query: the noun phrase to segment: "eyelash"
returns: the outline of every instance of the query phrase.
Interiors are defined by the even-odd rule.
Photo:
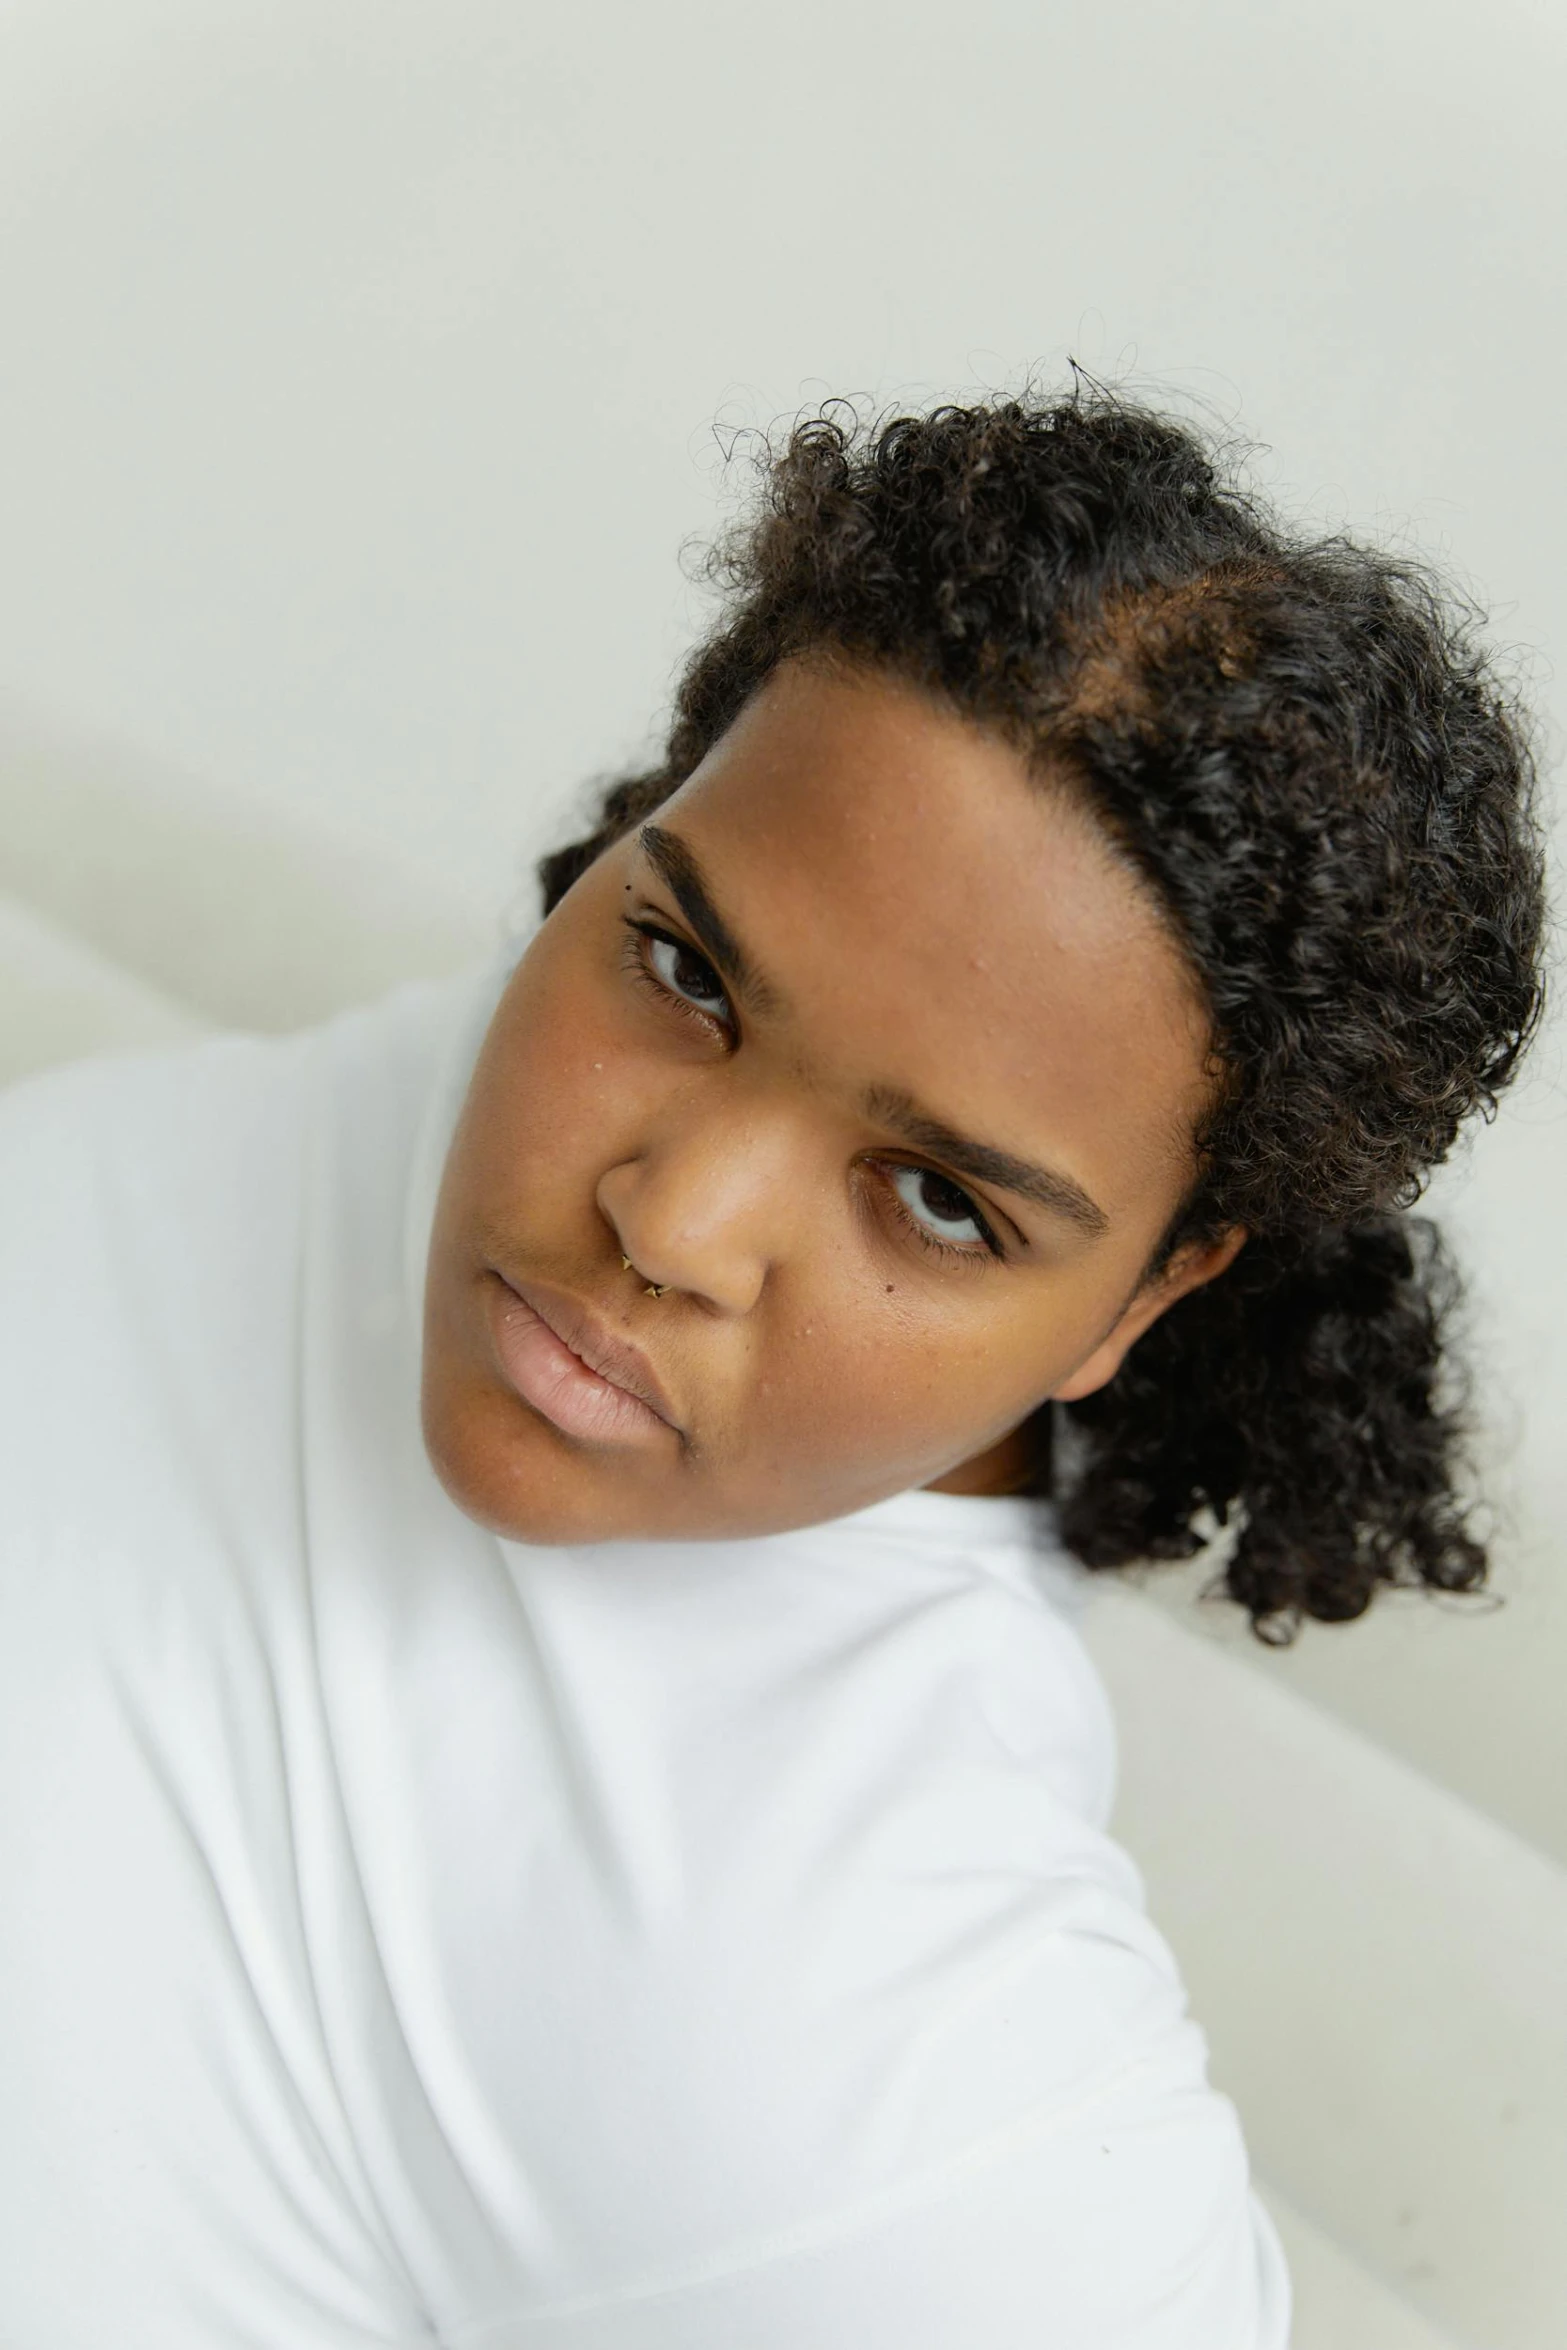
[[[623,947],[622,964],[636,982],[665,1007],[674,1009],[699,1026],[706,1035],[717,1034],[727,1042],[733,1041],[736,1031],[667,986],[652,967],[647,952],[650,942],[658,941],[706,963],[699,950],[661,925],[625,916],[621,918],[628,936]]]
[[[884,1187],[894,1215],[927,1251],[946,1260],[972,1264],[987,1257],[1001,1259],[1004,1254],[990,1225],[970,1195],[955,1183],[951,1186],[967,1201],[970,1213],[982,1236],[979,1244],[962,1245],[943,1240],[914,1218],[894,1186],[887,1182]],[[923,1169],[920,1162],[876,1162],[872,1165],[895,1164],[901,1167],[912,1166],[934,1173],[940,1171]]]
[[[661,1004],[695,1022],[707,1036],[716,1033],[732,1043],[737,1032],[667,986],[647,959],[649,942],[657,941],[706,962],[699,949],[658,923],[622,916],[626,936],[621,955],[622,965],[634,981]],[[881,1186],[898,1222],[933,1256],[970,1265],[987,1257],[1004,1260],[1004,1252],[989,1223],[970,1194],[950,1178],[943,1177],[968,1203],[970,1212],[982,1236],[982,1244],[965,1246],[945,1241],[917,1221],[890,1182]],[[880,1173],[886,1165],[921,1166],[918,1161],[870,1162]]]

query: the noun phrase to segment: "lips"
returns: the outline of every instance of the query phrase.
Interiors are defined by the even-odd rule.
[[[679,1426],[673,1407],[642,1351],[612,1333],[569,1294],[542,1283],[511,1281],[495,1272],[491,1302],[492,1333],[502,1372],[521,1399],[567,1434],[594,1443],[645,1442]]]

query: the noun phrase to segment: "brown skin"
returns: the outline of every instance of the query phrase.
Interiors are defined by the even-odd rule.
[[[529,1541],[750,1535],[818,1522],[911,1487],[1004,1491],[1021,1466],[1020,1425],[1045,1397],[1078,1398],[1103,1384],[1160,1311],[1229,1264],[1245,1235],[1184,1251],[1154,1284],[1140,1277],[1194,1173],[1191,1136],[1206,1093],[1207,1029],[1186,967],[1146,892],[1070,798],[1030,777],[1016,751],[902,682],[813,660],[786,663],[654,821],[698,857],[713,901],[777,1001],[748,1008],[718,977],[669,885],[634,835],[603,854],[546,921],[507,986],[479,1059],[449,1158],[432,1237],[426,1313],[423,1424],[432,1462],[457,1505],[487,1527]],[[504,1380],[490,1329],[497,1269],[566,1291],[651,1360],[681,1423],[631,1447],[568,1438]],[[1105,1213],[1097,1235],[996,1183],[956,1177],[941,1152],[911,1146],[864,1096],[896,1088],[957,1132],[1069,1175]],[[656,924],[676,946],[627,932],[625,918]],[[983,1244],[974,1207],[1004,1252]]]

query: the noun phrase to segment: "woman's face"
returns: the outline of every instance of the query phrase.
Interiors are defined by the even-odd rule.
[[[1000,1482],[1010,1434],[1045,1397],[1079,1397],[1104,1381],[1159,1310],[1228,1262],[1241,1237],[1185,1256],[1152,1288],[1138,1279],[1192,1177],[1192,1129],[1204,1097],[1205,1025],[1181,960],[1140,887],[1065,796],[1040,790],[1014,751],[901,683],[812,661],[781,668],[653,823],[604,854],[546,921],[508,984],[481,1052],[450,1154],[434,1227],[427,1296],[423,1421],[433,1464],[461,1509],[504,1535],[535,1541],[753,1534],[821,1521],[915,1485],[979,1491]]]

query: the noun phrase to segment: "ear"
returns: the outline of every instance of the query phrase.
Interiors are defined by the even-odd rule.
[[[1055,1400],[1074,1401],[1097,1390],[1115,1376],[1134,1343],[1172,1304],[1228,1269],[1248,1236],[1243,1226],[1234,1226],[1212,1243],[1193,1243],[1178,1251],[1163,1272],[1134,1295],[1114,1324],[1075,1371],[1052,1392]]]

